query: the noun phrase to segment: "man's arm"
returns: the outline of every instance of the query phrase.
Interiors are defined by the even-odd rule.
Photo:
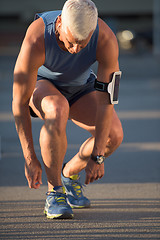
[[[13,93],[13,97],[12,108],[15,121],[16,128],[18,133],[22,148],[25,160],[25,174],[30,188],[38,188],[41,183],[41,172],[42,172],[40,164],[37,158],[34,150],[32,134],[31,127],[31,119],[29,111],[29,101],[32,94],[34,90],[37,78],[37,73],[38,69],[44,62],[45,57],[44,42],[44,27],[42,19],[38,19],[38,20],[32,23],[28,29],[25,37],[15,66],[14,73]]]
[[[119,70],[118,57],[118,46],[116,38],[112,31],[109,28],[100,18],[99,21],[99,34],[97,50],[98,71],[97,78],[99,82],[109,83],[111,79],[113,73]],[[95,156],[100,155],[105,155],[105,151],[107,142],[109,135],[112,121],[113,111],[114,105],[110,104],[109,95],[107,92],[103,92],[97,91],[97,103],[96,126],[96,130],[95,141],[93,150],[92,154]],[[87,184],[96,180],[104,175],[104,163],[99,165],[90,159],[86,168],[86,179],[85,183]]]

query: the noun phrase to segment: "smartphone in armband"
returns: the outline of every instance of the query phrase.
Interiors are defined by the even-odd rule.
[[[113,73],[111,81],[108,83],[99,82],[96,78],[94,86],[96,90],[104,92],[108,92],[110,97],[110,103],[113,104],[118,104],[119,89],[120,81],[122,73],[121,71],[118,71]]]

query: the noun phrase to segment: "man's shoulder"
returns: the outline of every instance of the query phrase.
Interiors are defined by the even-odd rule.
[[[114,54],[115,50],[116,52],[118,48],[118,44],[117,39],[115,35],[110,28],[103,20],[99,18],[98,22],[99,28],[99,34],[97,48],[97,60],[102,59],[107,57],[111,57],[112,53]]]
[[[46,25],[48,23],[53,23],[53,22],[57,16],[61,14],[61,10],[56,10],[54,11],[48,11],[40,13],[36,13],[35,18],[35,20],[39,18],[42,18]]]
[[[103,20],[99,19],[98,21],[99,27],[99,34],[97,47],[96,52],[96,58],[99,64],[103,65],[104,66],[109,67],[115,64],[115,63],[117,64],[119,52],[118,44],[117,39],[115,35],[109,27]]]
[[[116,36],[115,35],[108,25],[100,18],[98,19],[99,31],[99,41],[106,43],[111,42],[109,41],[114,41],[116,40]]]
[[[43,20],[40,18],[33,22],[32,22],[28,28],[25,36],[23,45],[28,46],[34,52],[39,52],[39,53],[44,51],[44,36],[45,26]]]

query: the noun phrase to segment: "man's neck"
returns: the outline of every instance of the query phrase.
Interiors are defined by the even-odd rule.
[[[58,24],[56,20],[55,27],[55,34],[58,45],[62,50],[67,51],[68,51],[64,45],[64,43],[59,39],[60,35],[59,30],[60,26],[59,22]]]

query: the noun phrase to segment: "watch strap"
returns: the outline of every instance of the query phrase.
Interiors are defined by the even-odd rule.
[[[91,159],[96,162],[97,160],[97,156],[94,156],[92,153],[91,155]]]

